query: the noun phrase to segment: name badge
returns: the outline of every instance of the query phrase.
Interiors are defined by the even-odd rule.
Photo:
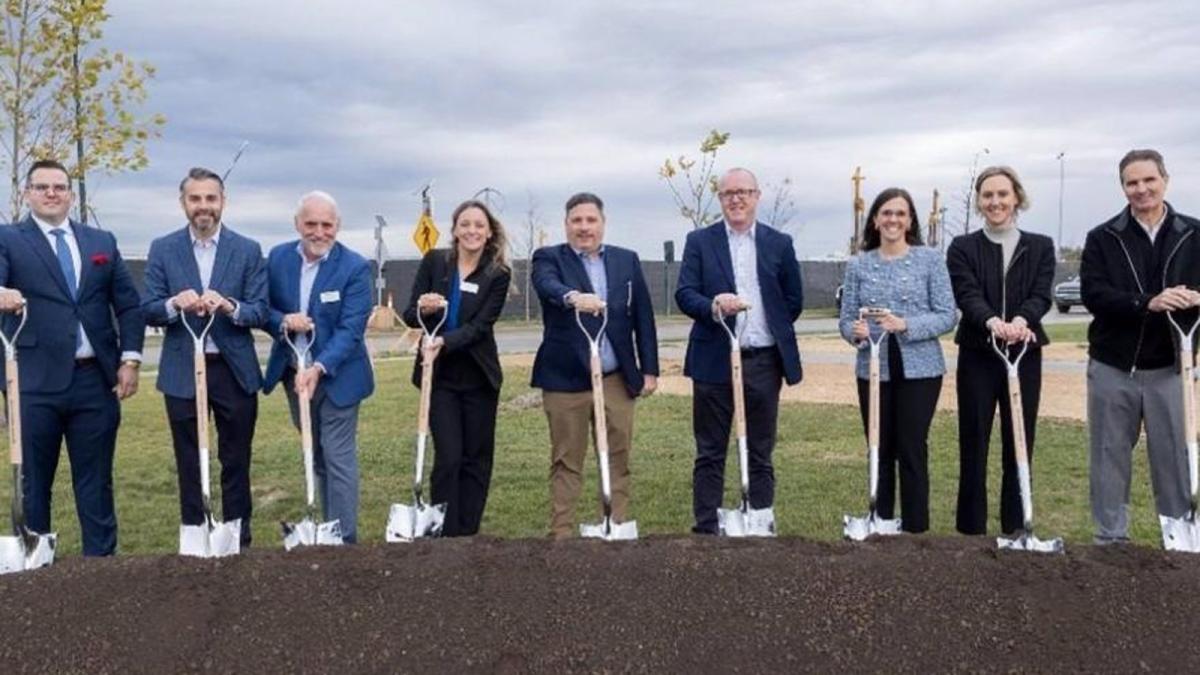
[[[460,287],[461,291],[466,293],[477,294],[479,290],[479,287],[477,283],[464,281],[460,283]]]
[[[340,302],[340,292],[336,290],[331,291],[326,291],[321,293],[319,297],[322,303]]]

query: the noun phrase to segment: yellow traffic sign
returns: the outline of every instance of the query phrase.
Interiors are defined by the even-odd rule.
[[[413,236],[413,241],[423,255],[436,246],[439,236],[439,232],[430,214],[424,212],[418,221]]]

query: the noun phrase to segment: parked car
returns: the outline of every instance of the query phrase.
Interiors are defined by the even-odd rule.
[[[1081,296],[1080,283],[1078,275],[1075,275],[1055,286],[1053,293],[1055,305],[1060,313],[1068,313],[1073,306],[1082,305]]]

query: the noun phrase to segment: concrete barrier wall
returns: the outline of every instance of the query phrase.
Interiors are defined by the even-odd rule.
[[[826,308],[834,306],[834,295],[843,278],[846,265],[846,261],[800,261],[806,308]],[[676,314],[678,310],[673,301],[680,263],[666,263],[662,261],[642,261],[642,267],[656,312]],[[398,312],[408,303],[419,261],[415,260],[391,260],[384,264],[385,289],[392,294]],[[525,316],[524,286],[527,261],[514,261],[513,284],[503,314],[504,318],[520,318]],[[140,292],[143,288],[145,260],[132,258],[127,262]],[[1078,263],[1059,263],[1056,271],[1055,284],[1078,273]],[[530,303],[531,318],[540,316],[538,303],[535,296]]]

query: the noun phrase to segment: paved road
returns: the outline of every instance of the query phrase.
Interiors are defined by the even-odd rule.
[[[541,325],[506,322],[499,325],[496,332],[497,344],[501,353],[510,354],[535,352],[541,341]],[[658,335],[664,357],[681,358],[691,325],[690,320],[674,315],[670,317],[658,317]],[[806,318],[802,316],[795,325],[798,334],[807,335],[837,332],[837,318]],[[368,335],[368,341],[375,351],[392,351],[396,349],[401,334]],[[1045,319],[1047,324],[1068,323],[1085,323],[1090,320],[1090,315],[1078,311],[1065,315],[1052,309]],[[151,337],[144,350],[143,356],[145,365],[157,366],[161,351],[161,339]],[[270,341],[261,333],[257,333],[256,346],[260,359],[265,362],[270,350]],[[853,358],[850,353],[843,359],[847,362]],[[838,357],[837,362],[844,360]]]

